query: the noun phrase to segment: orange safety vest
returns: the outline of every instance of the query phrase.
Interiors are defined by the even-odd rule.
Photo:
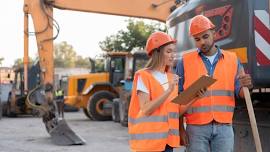
[[[217,63],[213,74],[213,78],[218,79],[213,85],[208,88],[204,97],[199,99],[190,107],[185,115],[187,124],[196,124],[198,125],[207,124],[214,120],[221,123],[232,123],[232,119],[235,105],[234,95],[235,83],[235,79],[237,72],[237,57],[234,53],[221,50],[222,56]],[[184,73],[185,82],[184,83],[184,90],[188,87],[202,75],[207,75],[207,70],[200,56],[197,51],[196,51],[185,54],[183,57]]]
[[[137,95],[137,84],[138,76],[141,77],[144,84],[149,91],[150,102],[156,99],[162,95],[164,91],[163,87],[160,84],[146,69],[136,72],[133,83],[132,95],[130,103],[129,112],[128,129],[130,137],[129,141],[131,150],[134,151],[161,151],[165,150],[166,143],[172,147],[179,147],[180,140],[179,131],[179,106],[171,102],[172,99],[177,96],[178,88],[176,86],[164,103],[161,104],[159,108],[158,108],[148,116],[143,115],[140,111],[139,99]],[[173,74],[167,73],[168,80],[171,80],[173,78]]]

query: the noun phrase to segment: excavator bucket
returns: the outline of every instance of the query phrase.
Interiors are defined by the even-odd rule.
[[[81,145],[85,144],[85,141],[72,130],[71,129],[68,125],[66,121],[63,119],[58,121],[58,125],[54,128],[51,130],[50,130],[49,134],[50,134],[52,138],[52,142],[55,144],[60,145]]]
[[[48,133],[51,135],[52,142],[57,145],[83,145],[87,142],[83,139],[79,136],[69,127],[67,123],[62,117],[61,121],[56,114],[57,113],[56,109],[58,108],[54,105],[56,105],[53,100],[53,90],[51,85],[47,84],[44,86],[39,86],[30,92],[27,97],[27,102],[33,109],[34,110],[38,112],[39,116],[43,117],[42,118]]]

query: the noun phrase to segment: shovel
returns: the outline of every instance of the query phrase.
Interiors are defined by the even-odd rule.
[[[255,142],[256,150],[258,152],[262,152],[261,142],[260,139],[257,126],[256,120],[253,107],[250,95],[249,89],[246,87],[241,88],[243,89],[245,100],[247,107],[249,117],[252,130],[253,136]],[[243,68],[241,70],[241,74],[244,75],[245,75],[245,72]]]

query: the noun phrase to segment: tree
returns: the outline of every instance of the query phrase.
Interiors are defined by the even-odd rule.
[[[75,67],[86,68],[90,68],[90,62],[88,58],[83,58],[82,56],[78,55],[76,58],[75,63]]]
[[[107,36],[104,41],[99,42],[99,45],[101,49],[107,52],[114,51],[130,51],[136,48],[139,49],[143,49],[150,34],[154,32],[155,31],[165,31],[166,29],[165,25],[164,25],[160,23],[156,23],[146,24],[143,20],[139,20],[129,19],[128,21],[127,30],[121,30],[116,33],[118,34]]]
[[[19,58],[15,60],[14,63],[13,67],[16,68],[23,67],[24,63],[23,62],[23,58]],[[29,57],[29,61],[28,65],[30,66],[35,62],[33,61],[37,59],[31,59],[33,58]]]
[[[73,48],[72,45],[69,44],[65,41],[62,42],[54,45],[54,63],[55,67],[75,67],[76,53]]]
[[[76,52],[73,47],[73,46],[69,44],[65,41],[58,43],[54,45],[54,61],[55,67],[70,68],[77,67],[84,68],[88,68],[90,67],[90,63],[88,59],[89,58],[84,58],[81,56],[76,54]]]
[[[3,57],[0,57],[0,64],[1,66],[4,59]]]

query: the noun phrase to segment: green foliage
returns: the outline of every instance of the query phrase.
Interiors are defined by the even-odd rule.
[[[13,68],[18,68],[23,67],[24,62],[23,64],[23,58],[19,58],[15,60],[14,63]],[[29,61],[28,65],[30,66],[35,62],[33,61],[37,59],[34,59],[30,57],[29,56]]]
[[[63,41],[63,42],[55,44],[54,47],[54,63],[55,67],[70,68],[76,67],[85,68],[89,68],[90,66],[90,64],[88,58],[84,58],[81,56],[76,54],[76,52],[73,47],[73,46],[69,44],[65,41]]]
[[[166,31],[166,26],[160,23],[156,23],[146,24],[143,20],[139,20],[129,19],[128,22],[127,29],[118,31],[117,34],[113,35],[107,36],[104,41],[99,42],[99,45],[101,49],[107,52],[114,51],[130,51],[136,48],[139,49],[143,49],[150,34],[154,32],[155,31]]]
[[[4,59],[3,57],[0,57],[0,64],[1,66]]]
[[[104,70],[104,59],[96,59],[95,62],[95,68],[96,72],[104,72],[105,68]]]
[[[71,45],[65,41],[54,45],[54,63],[55,67],[75,67],[76,53]]]

